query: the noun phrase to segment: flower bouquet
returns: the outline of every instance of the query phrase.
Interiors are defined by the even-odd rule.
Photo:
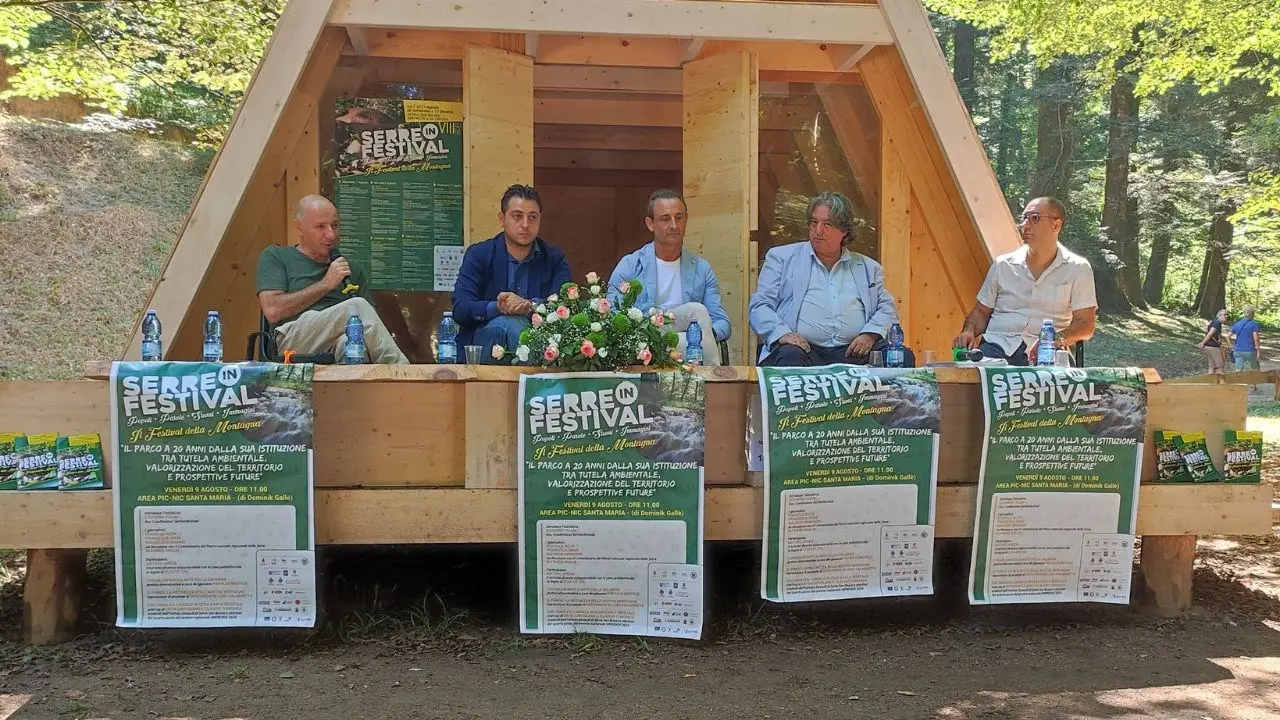
[[[587,273],[585,285],[566,283],[543,303],[536,306],[530,320],[532,325],[521,333],[519,346],[513,352],[518,363],[539,363],[543,366],[579,371],[608,371],[635,365],[662,367],[676,366],[681,362],[673,313],[655,308],[646,313],[633,306],[642,289],[641,283],[635,280],[624,282],[617,287],[621,300],[615,306],[596,272]],[[490,354],[501,361],[508,349],[494,345]]]

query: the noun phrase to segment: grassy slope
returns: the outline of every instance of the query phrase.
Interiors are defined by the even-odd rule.
[[[72,378],[82,374],[84,361],[117,356],[162,266],[211,156],[179,144],[116,133],[96,132],[61,123],[32,121],[0,114],[0,274],[6,294],[0,313],[0,379]]]

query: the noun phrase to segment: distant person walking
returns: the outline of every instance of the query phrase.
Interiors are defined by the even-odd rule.
[[[1223,325],[1228,319],[1227,310],[1223,309],[1217,313],[1215,318],[1209,321],[1204,337],[1197,346],[1209,363],[1209,373],[1220,376],[1224,375],[1224,370],[1226,355],[1226,349],[1223,343]]]
[[[1259,353],[1260,349],[1260,324],[1254,319],[1255,309],[1252,305],[1246,305],[1242,310],[1242,317],[1231,328],[1231,334],[1234,339],[1233,351],[1235,358],[1235,370],[1239,372],[1249,369],[1260,371]],[[1256,385],[1250,384],[1250,390],[1256,390]]]

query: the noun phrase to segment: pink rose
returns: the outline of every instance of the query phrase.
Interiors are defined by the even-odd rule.
[[[579,297],[579,289],[577,285],[572,285],[567,289],[566,294],[567,298],[571,300],[577,300]]]
[[[619,286],[619,291],[624,294],[628,293],[631,288],[631,283],[628,281],[623,281]]]
[[[662,327],[665,321],[664,317],[660,314],[656,314],[651,317],[652,324],[656,327]]]
[[[611,308],[611,304],[608,299],[601,298],[599,302],[599,312],[603,314],[607,314]]]
[[[559,356],[559,352],[557,348],[553,346],[548,346],[544,352],[544,359],[548,362],[554,362]]]
[[[570,312],[567,307],[562,305],[556,308],[556,313],[558,317],[562,319],[566,319],[570,317]]]
[[[531,325],[536,328],[542,325],[543,319],[541,315],[535,313],[531,315]]]
[[[646,347],[638,353],[638,357],[646,367],[652,360],[652,353],[649,348]]]
[[[581,354],[586,357],[590,358],[596,355],[596,349],[591,340],[584,340],[580,349]]]
[[[593,272],[587,273],[586,278],[589,285],[593,285],[598,284],[600,279],[597,273]]]

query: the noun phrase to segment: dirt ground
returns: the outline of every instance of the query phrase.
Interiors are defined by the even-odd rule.
[[[514,551],[504,548],[344,550],[330,558],[331,621],[320,633],[198,632],[127,632],[111,629],[110,555],[98,552],[91,559],[99,629],[59,648],[27,649],[16,643],[18,598],[11,583],[0,596],[0,720],[50,718],[635,718],[985,718],[1171,718],[1227,720],[1280,717],[1280,533],[1266,538],[1202,540],[1196,574],[1196,609],[1175,618],[1161,618],[1130,607],[1072,606],[968,608],[960,596],[964,585],[956,568],[941,573],[938,598],[780,607],[758,601],[755,547],[714,544],[707,560],[712,586],[708,637],[702,643],[593,636],[523,637],[514,632]],[[431,587],[455,588],[441,597]]]

